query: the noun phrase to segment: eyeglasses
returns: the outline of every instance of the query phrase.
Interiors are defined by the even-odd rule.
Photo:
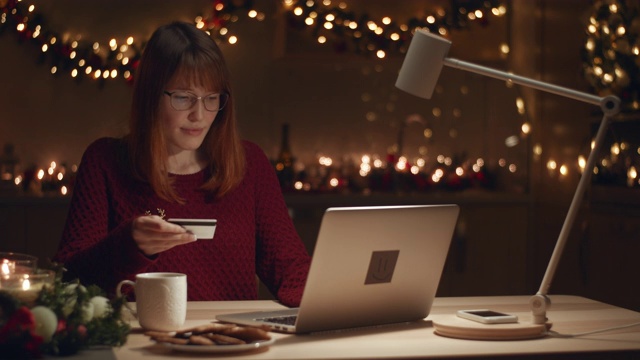
[[[222,110],[227,102],[230,95],[226,93],[212,94],[203,97],[184,91],[178,91],[170,92],[165,90],[164,94],[169,96],[172,108],[178,111],[183,111],[191,109],[195,105],[198,100],[202,100],[205,109],[212,112]]]

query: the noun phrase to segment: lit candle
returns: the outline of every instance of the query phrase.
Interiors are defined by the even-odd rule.
[[[0,275],[7,275],[16,273],[27,274],[33,273],[36,269],[38,264],[38,258],[30,255],[17,253],[7,252],[0,252]]]
[[[29,305],[33,305],[44,285],[42,282],[32,282],[29,278],[30,275],[26,274],[20,274],[16,282],[12,282],[13,286],[9,285],[5,286],[2,286],[2,290],[4,290],[17,299],[22,302]]]
[[[18,300],[28,306],[32,306],[35,302],[45,285],[54,283],[53,282],[55,274],[53,271],[45,270],[41,270],[37,273],[27,274],[20,274],[16,273],[0,277],[0,290],[5,291]]]
[[[0,275],[7,275],[16,273],[29,274],[35,272],[37,267],[37,257],[25,254],[9,252],[0,252]]]
[[[30,266],[26,265],[22,265],[14,261],[6,260],[8,259],[3,259],[0,265],[0,273],[3,275],[7,275],[17,273],[31,273],[34,269]]]

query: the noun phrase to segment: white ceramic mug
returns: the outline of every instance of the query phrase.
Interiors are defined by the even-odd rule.
[[[129,285],[133,287],[136,298],[136,309],[134,310],[127,305],[139,322],[142,328],[147,330],[168,331],[173,331],[178,330],[183,326],[186,319],[187,297],[187,278],[186,274],[165,272],[152,272],[150,273],[142,273],[136,275],[136,281],[124,280],[117,285],[116,292],[118,296],[122,296],[121,289],[123,285]]]

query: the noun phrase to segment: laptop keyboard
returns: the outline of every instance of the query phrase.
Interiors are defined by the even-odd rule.
[[[297,317],[296,315],[291,315],[287,316],[269,317],[264,318],[256,319],[257,321],[261,321],[274,323],[286,325],[295,325],[295,324]]]

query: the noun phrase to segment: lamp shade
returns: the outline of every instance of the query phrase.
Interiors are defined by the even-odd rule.
[[[450,41],[437,35],[433,34],[426,30],[418,29],[414,34],[399,73],[395,86],[404,91],[422,98],[430,99],[432,95],[436,85],[447,55],[451,45]]]

